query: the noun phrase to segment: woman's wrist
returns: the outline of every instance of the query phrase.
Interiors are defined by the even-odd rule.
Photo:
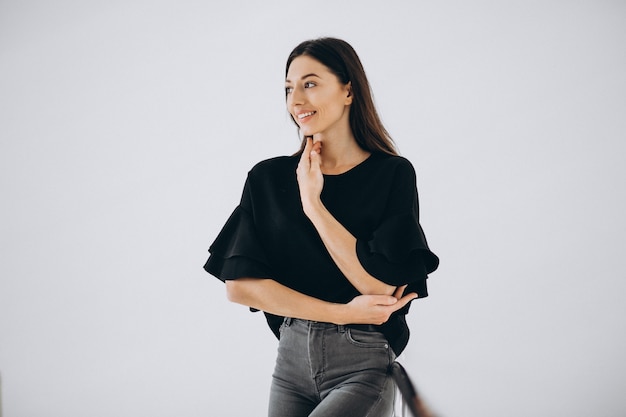
[[[306,216],[313,221],[315,218],[320,216],[323,212],[325,208],[323,204],[319,198],[306,199],[302,201],[303,210]]]
[[[337,325],[344,325],[350,323],[350,320],[348,316],[348,309],[346,304],[342,304],[332,303],[330,310],[330,320],[327,321]]]

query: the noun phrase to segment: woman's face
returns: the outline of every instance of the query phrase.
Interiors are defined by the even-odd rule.
[[[349,107],[352,101],[352,97],[350,93],[350,84],[345,85],[340,82],[336,75],[320,62],[306,55],[302,55],[294,59],[289,67],[286,79],[286,96],[287,108],[304,136],[312,136],[316,134],[327,134],[335,131],[349,129]]]

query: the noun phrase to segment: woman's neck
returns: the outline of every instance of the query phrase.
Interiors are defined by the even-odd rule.
[[[363,150],[357,143],[351,132],[347,135],[329,137],[328,135],[314,135],[314,142],[321,142],[321,166],[323,174],[334,175],[344,173],[362,162],[369,157],[370,152]]]

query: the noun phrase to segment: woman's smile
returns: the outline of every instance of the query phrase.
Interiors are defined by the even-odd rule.
[[[313,116],[318,112],[314,111],[306,111],[304,112],[298,112],[296,116],[299,123],[300,124],[306,123],[307,122],[311,120]]]

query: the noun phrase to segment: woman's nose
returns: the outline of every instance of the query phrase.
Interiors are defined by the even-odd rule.
[[[296,87],[292,91],[290,96],[292,105],[296,105],[299,104],[303,104],[304,100],[304,96],[303,92],[300,88]]]

